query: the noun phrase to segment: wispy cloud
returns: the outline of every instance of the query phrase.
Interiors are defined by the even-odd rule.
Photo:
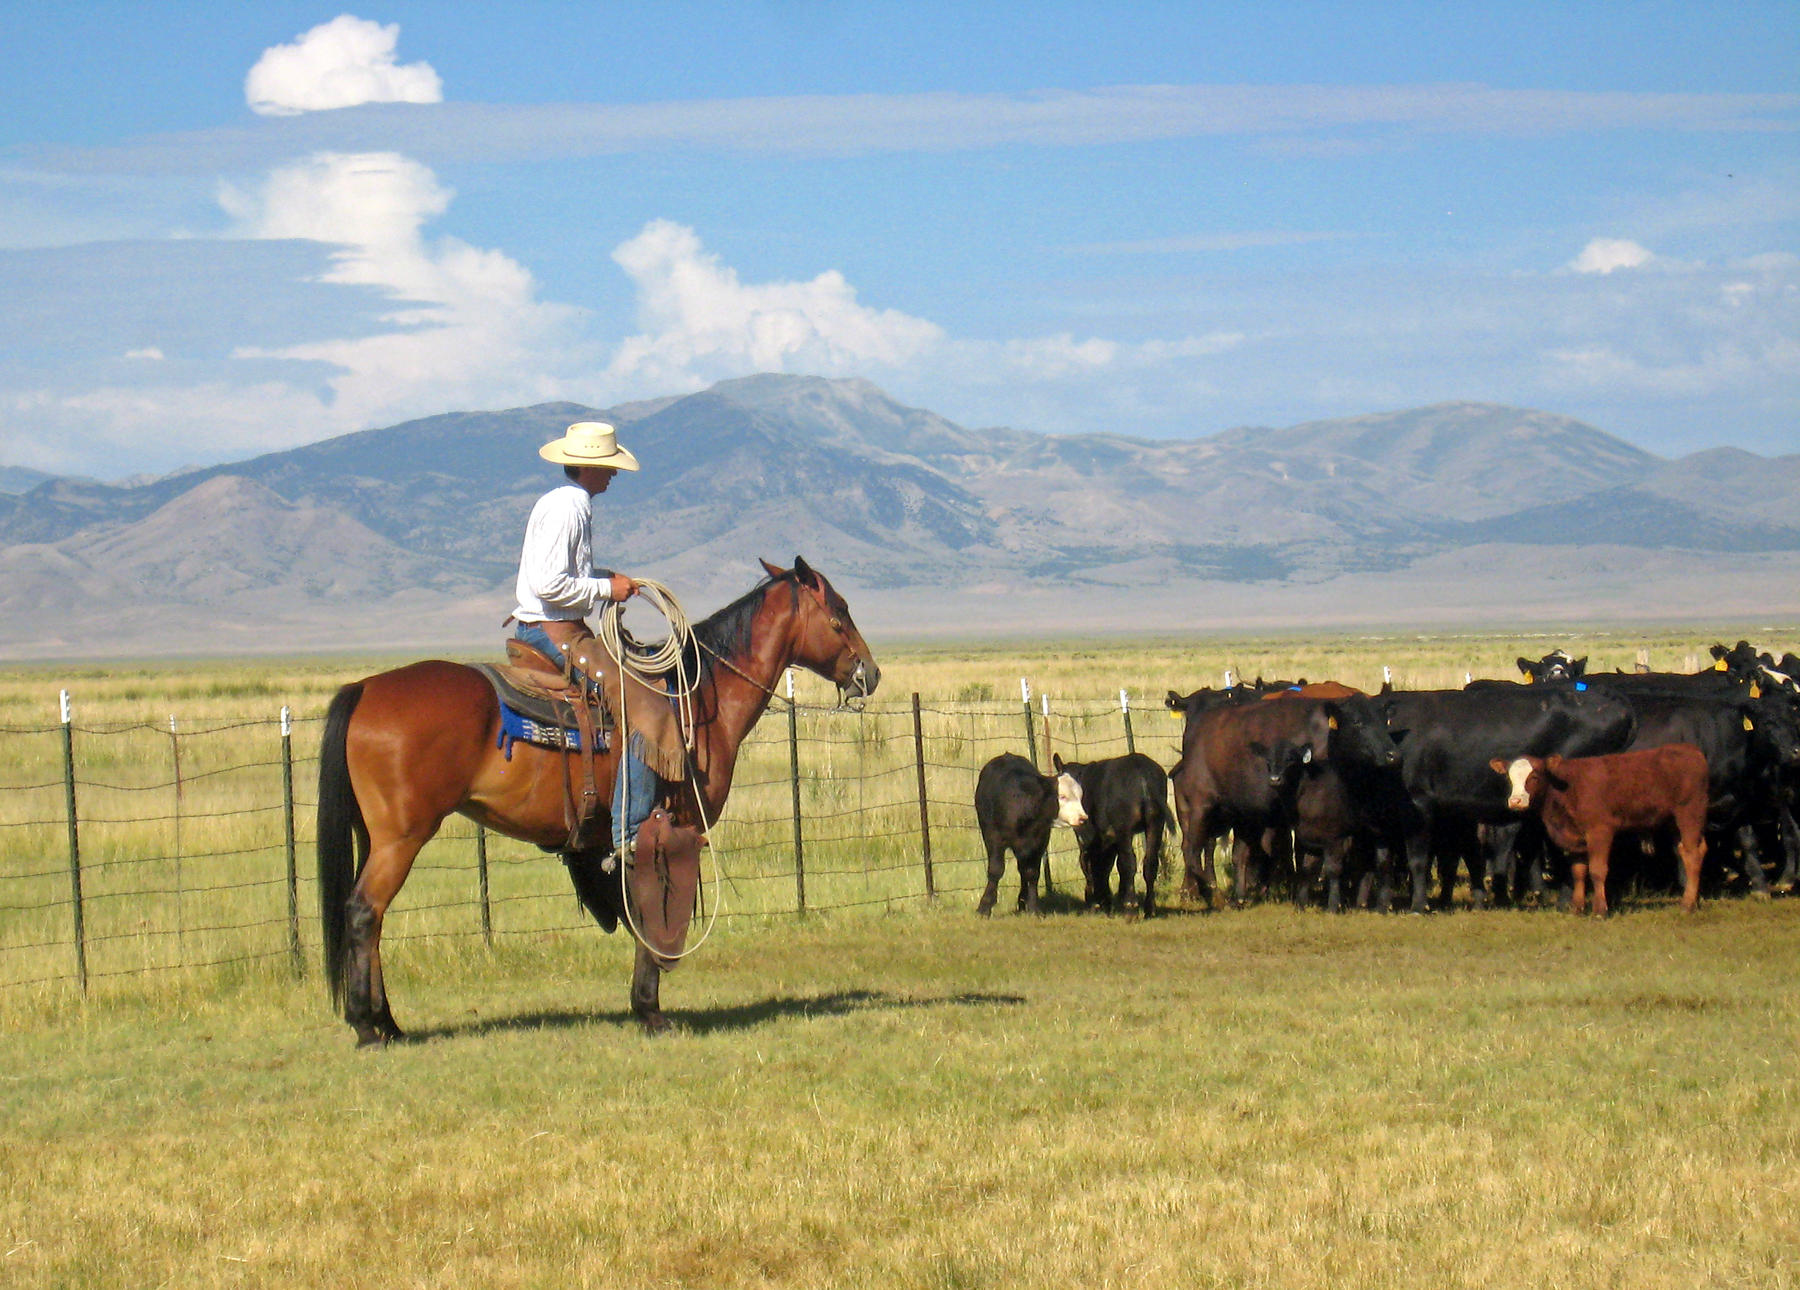
[[[1504,90],[1476,85],[1377,86],[1242,86],[1176,85],[1047,90],[1029,94],[942,93],[776,97],[623,104],[370,103],[333,112],[269,118],[253,126],[150,137],[111,147],[38,149],[34,162],[60,169],[186,173],[257,168],[279,158],[320,150],[398,150],[433,164],[571,158],[677,147],[768,155],[971,150],[1005,146],[1090,146],[1202,137],[1276,138],[1381,132],[1540,135],[1625,129],[1790,132],[1800,126],[1798,94],[1687,94]]]
[[[1360,235],[1342,232],[1265,230],[1184,235],[1161,238],[1085,244],[1070,248],[1072,253],[1103,255],[1222,253],[1346,240]]]

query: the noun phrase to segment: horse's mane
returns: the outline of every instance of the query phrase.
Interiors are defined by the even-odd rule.
[[[779,581],[797,586],[791,569],[778,577],[765,577],[740,597],[707,617],[691,624],[691,639],[684,652],[684,665],[690,678],[709,679],[719,657],[734,658],[749,651],[753,621],[769,590]]]

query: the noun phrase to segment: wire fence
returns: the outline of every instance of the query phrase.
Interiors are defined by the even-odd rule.
[[[65,693],[60,724],[0,728],[0,988],[90,989],[108,979],[198,969],[309,972],[319,968],[317,892],[313,856],[320,718],[280,715],[207,724],[79,722]],[[741,747],[731,799],[709,838],[722,881],[708,893],[725,920],[852,910],[880,910],[938,898],[971,898],[985,883],[985,860],[974,819],[973,788],[980,766],[1000,751],[1020,751],[1048,771],[1053,752],[1081,761],[1136,750],[1139,736],[1128,699],[1053,703],[1022,685],[1019,703],[873,702],[860,712],[783,704],[769,712]],[[530,937],[590,928],[556,857],[453,816],[422,852],[388,917],[383,939]],[[1064,837],[1052,852],[1050,881],[1077,881],[1073,841]]]

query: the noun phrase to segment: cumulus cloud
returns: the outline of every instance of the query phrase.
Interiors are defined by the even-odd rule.
[[[263,115],[295,115],[306,112],[385,102],[441,103],[443,86],[437,73],[427,62],[400,64],[395,60],[399,25],[384,25],[345,14],[305,32],[296,42],[267,49],[245,78],[245,96],[252,110]]]
[[[301,238],[335,245],[325,282],[372,288],[392,303],[379,317],[388,328],[378,334],[270,348],[240,348],[235,357],[323,362],[338,370],[329,382],[333,425],[360,425],[380,416],[561,396],[560,364],[573,364],[580,309],[539,300],[530,270],[498,251],[479,249],[453,238],[425,239],[423,226],[448,208],[453,195],[426,166],[396,154],[328,154],[274,170],[253,191],[226,185],[220,200],[248,238]]]
[[[1595,238],[1588,242],[1581,252],[1567,267],[1578,273],[1607,275],[1619,270],[1641,267],[1656,258],[1652,252],[1634,241],[1610,238]]]
[[[692,229],[667,220],[654,220],[612,254],[637,288],[639,333],[625,340],[614,357],[610,373],[617,380],[683,386],[746,372],[793,371],[819,375],[848,375],[910,363],[943,341],[944,332],[934,323],[893,310],[876,310],[860,303],[854,288],[834,269],[807,281],[748,284],[703,245]]]

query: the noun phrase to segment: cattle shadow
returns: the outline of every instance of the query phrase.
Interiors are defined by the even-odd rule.
[[[667,1012],[674,1034],[705,1035],[746,1031],[787,1019],[843,1016],[864,1011],[900,1011],[944,1007],[1013,1007],[1029,1002],[1021,995],[966,992],[923,998],[870,990],[851,990],[813,996],[786,996],[733,1005]],[[399,1044],[420,1044],[441,1040],[535,1031],[573,1029],[609,1025],[636,1030],[637,1016],[627,1009],[585,1011],[569,1010],[537,1011],[422,1028],[409,1032]]]

